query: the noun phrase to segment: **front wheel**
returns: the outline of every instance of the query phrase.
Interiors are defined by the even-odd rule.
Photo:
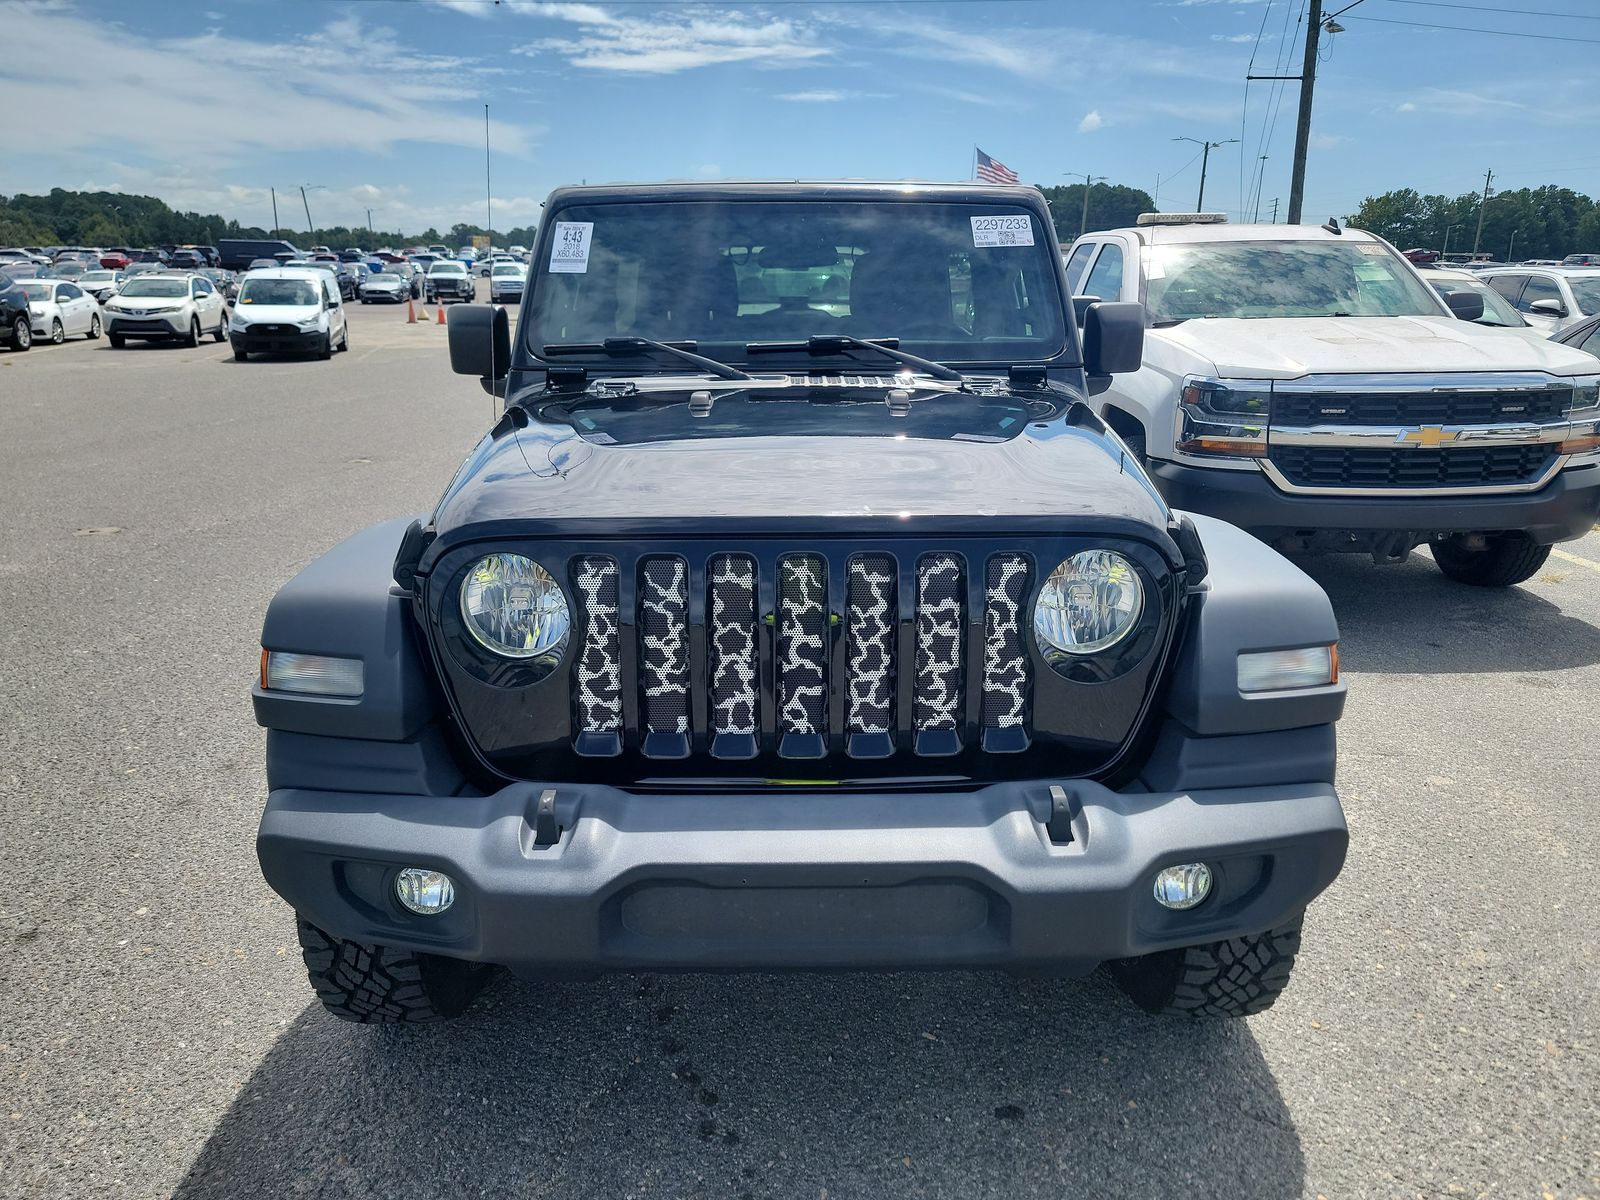
[[[1228,939],[1218,942],[1163,951],[1131,959],[1116,960],[1108,964],[1114,982],[1137,1006],[1151,1014],[1199,1017],[1244,1017],[1268,1010],[1288,984],[1301,941],[1303,912],[1283,925],[1260,934]]]
[[[125,347],[126,343],[124,338],[113,333],[109,335],[108,340],[112,349],[120,350]]]
[[[248,352],[236,344],[233,348],[233,357],[236,362],[244,362],[248,360]]]
[[[51,343],[58,345],[63,344],[65,340],[65,335],[63,323],[58,319],[54,319],[51,326],[50,337]]]
[[[20,352],[29,350],[34,342],[29,318],[25,315],[17,317],[12,324],[10,341],[12,348]]]
[[[434,1022],[454,1018],[465,1011],[490,977],[491,968],[444,957],[349,941],[329,935],[302,918],[297,918],[299,940],[309,980],[324,1008],[335,1017],[357,1023],[389,1024]]]
[[[102,334],[102,322],[99,314],[93,314],[90,326],[87,336],[89,340],[98,340]]]
[[[1449,578],[1468,585],[1483,587],[1507,587],[1526,581],[1538,572],[1550,556],[1551,546],[1538,544],[1523,531],[1488,535],[1482,549],[1467,548],[1461,534],[1432,544],[1432,552],[1437,566]]]
[[[331,359],[332,353],[332,343],[331,334],[324,336],[324,341],[317,355],[319,359],[325,361]]]
[[[213,332],[214,341],[218,344],[222,344],[228,340],[227,325],[227,317],[219,318],[219,322],[216,328]]]
[[[201,331],[198,316],[191,319],[188,335],[184,342],[185,345],[190,348],[195,348],[200,345],[201,337]]]

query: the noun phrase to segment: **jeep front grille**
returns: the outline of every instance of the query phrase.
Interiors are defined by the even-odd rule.
[[[648,758],[686,758],[698,742],[716,759],[749,759],[767,748],[788,759],[815,759],[839,750],[857,758],[885,758],[904,748],[924,757],[960,754],[973,721],[987,749],[1025,750],[1032,681],[1024,627],[1034,572],[1029,556],[1005,551],[974,560],[953,552],[928,552],[905,563],[889,553],[862,553],[832,560],[822,554],[784,553],[766,557],[732,550],[709,555],[701,570],[677,555],[646,553],[638,558],[633,620],[619,610],[619,565],[610,557],[586,554],[570,561],[577,641],[572,666],[574,748],[582,755],[610,755],[633,743]],[[991,744],[990,731],[1009,731]]]

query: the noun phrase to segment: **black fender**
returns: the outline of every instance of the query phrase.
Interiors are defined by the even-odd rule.
[[[1205,736],[1249,734],[1333,724],[1343,714],[1346,684],[1246,696],[1238,690],[1237,659],[1240,653],[1337,643],[1339,632],[1331,603],[1320,585],[1272,548],[1235,526],[1214,518],[1191,514],[1209,565],[1208,576],[1191,599],[1190,625],[1175,660],[1165,698],[1166,712],[1193,733]]]
[[[271,730],[328,737],[394,742],[410,740],[443,712],[424,644],[411,612],[411,595],[392,578],[397,551],[414,517],[381,522],[351,536],[312,562],[283,586],[268,606],[262,633],[263,649],[361,659],[365,690],[359,699],[309,696],[263,690],[258,680],[252,694],[256,721]]]

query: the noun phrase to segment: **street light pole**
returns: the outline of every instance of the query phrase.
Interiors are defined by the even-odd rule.
[[[1202,145],[1202,165],[1196,211],[1203,211],[1203,203],[1209,156],[1210,149],[1218,148],[1225,145],[1237,143],[1241,139],[1229,139],[1215,142],[1196,139],[1189,137],[1179,137],[1171,139],[1177,141],[1185,141]]]
[[[275,187],[268,187],[271,193],[273,216],[273,226],[272,233],[275,237],[280,227],[278,212],[276,204]]]
[[[1449,238],[1452,231],[1457,228],[1464,228],[1464,224],[1453,224],[1447,226],[1443,247],[1441,251],[1441,259],[1447,255]]]
[[[1508,263],[1514,262],[1514,247],[1516,237],[1520,229],[1513,229],[1508,247],[1507,260]]]
[[[1479,250],[1487,203],[1490,196],[1493,173],[1490,169],[1486,174],[1485,182],[1478,217],[1472,253],[1474,260]]]

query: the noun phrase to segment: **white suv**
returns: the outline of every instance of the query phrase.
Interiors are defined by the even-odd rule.
[[[1074,243],[1066,268],[1074,296],[1144,303],[1147,327],[1141,370],[1103,380],[1094,405],[1138,456],[1172,507],[1221,516],[1285,551],[1350,550],[1395,562],[1426,542],[1444,574],[1466,583],[1500,587],[1532,577],[1548,556],[1550,544],[1587,533],[1600,509],[1600,380],[1593,358],[1562,346],[1475,324],[1483,299],[1467,293],[1444,301],[1389,244],[1367,233],[1330,226],[1228,225],[1212,214],[1142,216],[1137,227],[1091,233]]]
[[[200,275],[162,272],[137,275],[127,280],[117,295],[104,306],[110,345],[119,350],[127,340],[179,340],[192,347],[199,345],[202,335],[209,334],[219,342],[227,340],[225,300],[208,278]]]
[[[1600,268],[1588,267],[1533,268],[1513,267],[1482,271],[1479,276],[1514,305],[1531,326],[1549,335],[1562,331],[1600,311]]]

